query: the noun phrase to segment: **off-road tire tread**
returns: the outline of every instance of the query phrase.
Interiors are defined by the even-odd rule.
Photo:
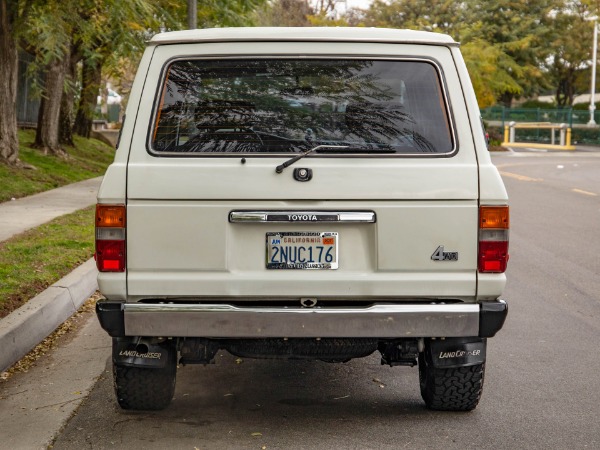
[[[471,366],[454,368],[443,368],[437,369],[430,366],[420,368],[421,378],[421,395],[428,408],[433,410],[448,411],[470,411],[476,408],[482,395],[485,369],[485,363]],[[420,357],[419,361],[420,363],[424,360]],[[421,371],[428,371],[426,375]]]
[[[173,397],[175,388],[176,370],[175,352],[169,352],[171,357],[164,368],[144,368],[121,366],[113,363],[114,387],[118,403],[122,409],[129,410],[163,410],[169,405]]]

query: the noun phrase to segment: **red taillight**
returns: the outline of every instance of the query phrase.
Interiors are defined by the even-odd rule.
[[[97,240],[96,243],[96,259],[98,270],[101,272],[121,272],[125,270],[125,241]]]
[[[508,260],[508,241],[502,242],[479,242],[479,272],[495,273],[493,272],[500,273],[505,272]]]
[[[479,236],[479,245],[478,266],[479,272],[486,273],[502,273],[506,271],[508,259],[509,223],[509,206],[480,206]]]
[[[96,208],[96,253],[95,255],[97,267],[100,272],[121,272],[125,271],[126,260],[125,233],[125,214],[126,210],[124,205],[103,205],[99,204]]]

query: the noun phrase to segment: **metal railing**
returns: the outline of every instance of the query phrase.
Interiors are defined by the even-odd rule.
[[[502,144],[503,147],[528,147],[549,149],[562,150],[575,150],[575,148],[571,143],[571,128],[564,123],[560,124],[545,122],[539,122],[519,123],[512,121],[504,126],[504,141]],[[516,137],[516,129],[539,130],[550,130],[550,143],[517,142]],[[556,143],[556,130],[560,131],[559,144]]]
[[[481,109],[482,117],[489,129],[496,129],[499,135],[503,136],[505,128],[510,122],[523,123],[538,123],[547,122],[553,124],[564,124],[571,129],[572,144],[600,145],[600,126],[588,126],[590,115],[588,110],[575,109],[571,108],[555,109],[533,108],[508,108],[500,106]],[[519,130],[519,141],[546,144],[552,144],[551,134],[541,128],[531,128]],[[600,123],[600,110],[595,112],[596,123]]]

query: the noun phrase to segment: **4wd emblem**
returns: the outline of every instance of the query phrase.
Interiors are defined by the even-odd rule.
[[[444,251],[444,246],[440,245],[431,256],[431,259],[435,261],[458,261],[458,252],[448,252]]]

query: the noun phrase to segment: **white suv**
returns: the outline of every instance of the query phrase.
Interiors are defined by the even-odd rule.
[[[173,32],[154,36],[144,54],[132,90],[115,160],[108,170],[97,198],[96,251],[100,289],[106,298],[96,305],[102,327],[112,336],[115,389],[120,406],[127,409],[162,409],[173,397],[177,364],[210,364],[221,348],[241,357],[307,359],[341,362],[380,351],[384,364],[419,366],[421,395],[430,409],[472,410],[481,397],[487,340],[502,327],[508,307],[500,298],[506,279],[509,219],[506,190],[488,152],[476,100],[457,42],[444,35],[416,31],[356,28],[239,28]]]

